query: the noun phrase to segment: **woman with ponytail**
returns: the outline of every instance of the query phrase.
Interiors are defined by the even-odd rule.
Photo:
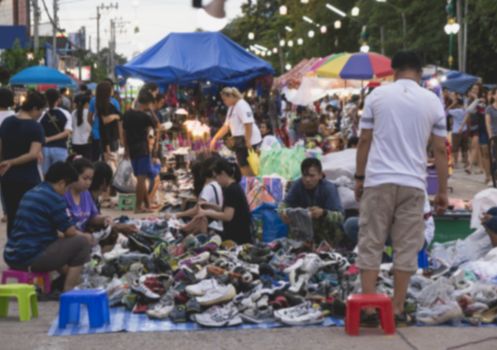
[[[218,207],[212,204],[206,203],[201,203],[200,206],[199,214],[211,219],[223,221],[223,232],[222,236],[223,240],[232,240],[238,244],[250,243],[252,241],[250,229],[251,225],[251,217],[249,205],[244,192],[239,183],[241,179],[241,173],[238,165],[225,159],[219,159],[213,166],[212,170],[216,181],[223,189],[224,202],[222,207]]]
[[[76,102],[76,110],[72,114],[72,127],[73,131],[72,138],[72,144],[74,153],[82,156],[87,159],[91,159],[92,154],[91,145],[89,142],[89,139],[91,131],[91,125],[88,120],[88,109],[90,100],[90,96],[84,94],[80,95]]]

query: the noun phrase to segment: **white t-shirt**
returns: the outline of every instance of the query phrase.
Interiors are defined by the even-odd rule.
[[[224,201],[223,192],[221,187],[216,181],[212,181],[204,186],[201,192],[199,197],[209,203],[215,204],[222,208]],[[212,221],[209,225],[209,227],[218,231],[223,231],[223,225],[221,221]]]
[[[81,125],[78,126],[77,114],[77,110],[73,111],[72,116],[72,127],[73,131],[72,136],[72,143],[75,145],[83,145],[88,144],[88,142],[92,127],[88,122],[88,109],[84,109],[82,117],[83,121]]]
[[[4,120],[11,116],[14,116],[16,112],[9,110],[5,111],[0,111],[0,126],[1,126]]]
[[[253,113],[251,108],[245,100],[241,99],[233,106],[228,109],[227,117],[225,124],[229,125],[232,136],[245,136],[245,124],[252,124],[252,129],[251,144],[256,145],[260,143],[262,139],[260,131],[255,122]]]
[[[421,87],[415,81],[402,79],[391,84],[377,88],[366,98],[364,109],[360,123],[360,129],[373,129],[373,138],[366,169],[365,187],[373,187],[388,183],[426,190],[427,145],[431,134],[442,137],[447,137],[445,109],[435,94]]]

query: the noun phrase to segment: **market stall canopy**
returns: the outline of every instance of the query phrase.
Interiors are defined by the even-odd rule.
[[[375,53],[344,53],[332,55],[327,59],[315,70],[318,77],[333,78],[338,78],[354,80],[371,80],[373,79],[384,78],[393,74],[393,71],[391,67],[391,61],[388,57]]]
[[[29,85],[48,84],[62,86],[70,86],[75,85],[75,82],[68,76],[53,68],[44,66],[34,66],[25,69],[13,76],[10,80],[10,85]]]
[[[322,61],[322,58],[312,58],[308,59],[304,59],[301,61],[290,70],[286,73],[275,79],[273,86],[278,89],[288,86],[291,88],[298,88],[301,82],[304,75],[311,71],[312,67],[318,62]]]
[[[116,75],[123,78],[137,78],[149,82],[155,82],[162,85],[171,84],[187,85],[201,81],[208,81],[215,84],[232,85],[238,86],[243,85],[257,77],[275,74],[272,66],[267,62],[255,56],[221,33],[217,32],[200,32],[198,33],[172,33],[124,65],[116,66]]]
[[[479,78],[476,76],[471,75],[457,71],[450,71],[446,76],[446,80],[442,83],[442,87],[454,92],[462,94],[466,93],[471,87],[473,85],[478,82]]]

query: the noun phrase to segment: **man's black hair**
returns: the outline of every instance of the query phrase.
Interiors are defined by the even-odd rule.
[[[145,105],[155,102],[155,98],[154,97],[150,91],[142,88],[139,93],[138,98],[138,103]]]
[[[66,93],[67,89],[66,87],[63,87],[59,89],[60,93],[60,94],[64,95]]]
[[[319,159],[315,158],[306,158],[301,164],[301,172],[303,175],[307,173],[308,173],[309,169],[312,168],[316,168],[321,174],[322,170],[322,165]]]
[[[348,140],[347,144],[347,148],[352,148],[358,145],[359,139],[359,138],[355,136],[351,136]]]
[[[216,174],[227,173],[225,174],[232,178],[237,182],[240,182],[242,177],[240,169],[237,163],[235,162],[231,162],[226,159],[222,158],[219,158],[212,167],[213,173]]]
[[[63,180],[68,185],[77,181],[78,179],[78,174],[75,168],[70,164],[66,162],[60,162],[60,161],[53,164],[49,169],[45,176],[45,181],[54,184],[59,182]]]
[[[47,102],[43,94],[40,93],[36,91],[32,91],[28,93],[26,98],[24,102],[23,102],[20,109],[26,112],[29,112],[36,108],[36,109],[40,110],[44,108],[47,104]]]
[[[0,88],[0,108],[6,109],[12,107],[14,104],[14,95],[12,91],[10,89],[6,88]]]
[[[61,95],[56,89],[48,89],[47,91],[46,89],[45,95],[49,108],[52,109],[55,107],[55,103],[60,99]]]
[[[411,51],[400,51],[395,54],[392,59],[391,65],[392,69],[400,71],[413,70],[418,72],[422,71],[422,63],[420,58],[415,52]]]
[[[80,84],[79,87],[79,91],[81,92],[85,92],[89,90],[87,85],[85,84]]]

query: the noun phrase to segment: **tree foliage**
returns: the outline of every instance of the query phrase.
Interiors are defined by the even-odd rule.
[[[243,14],[231,22],[224,30],[226,34],[246,48],[256,43],[270,49],[277,48],[279,53],[264,57],[280,74],[282,66],[288,63],[294,65],[304,58],[325,56],[332,53],[343,52],[358,52],[362,42],[361,33],[364,25],[367,30],[367,42],[373,52],[384,52],[388,57],[403,48],[402,11],[406,15],[406,47],[419,53],[426,64],[434,64],[447,67],[449,52],[449,36],[445,34],[444,27],[447,22],[446,0],[389,0],[385,3],[380,3],[374,0],[309,0],[309,4],[302,4],[300,0],[258,0],[244,5],[242,9]],[[494,63],[497,51],[497,28],[494,24],[497,13],[497,0],[467,0],[468,4],[468,61],[467,72],[483,77],[486,82],[497,82],[497,67]],[[326,25],[328,31],[324,34],[320,34],[320,28],[306,22],[301,18],[305,15],[320,25]],[[348,14],[344,18],[326,8],[327,2]],[[293,40],[293,47],[279,47],[279,39]],[[278,11],[281,4],[287,5],[288,12],[287,16],[281,16]],[[457,38],[454,38],[454,64],[453,68],[457,68]],[[360,14],[356,17],[351,17],[351,11],[354,6],[360,7]],[[336,20],[341,20],[341,29],[335,29],[333,25]],[[247,36],[251,31],[255,34],[255,40],[249,40]],[[302,38],[304,42],[303,46],[296,45],[297,38]],[[309,38],[308,33],[312,29],[315,33],[314,38]],[[292,28],[292,32],[285,31],[285,26]],[[381,39],[381,32],[383,32],[383,45]]]

